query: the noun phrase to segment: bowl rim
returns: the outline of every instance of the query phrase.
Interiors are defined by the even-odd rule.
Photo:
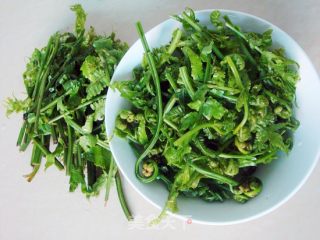
[[[242,218],[237,220],[225,221],[206,221],[197,219],[193,219],[192,220],[192,216],[186,216],[178,213],[174,213],[170,211],[166,211],[167,214],[174,217],[185,221],[191,218],[193,223],[196,223],[206,225],[210,225],[221,226],[238,224],[247,222],[264,216],[272,212],[281,206],[294,196],[298,192],[308,179],[318,162],[320,157],[320,148],[318,148],[317,153],[313,160],[313,161],[308,170],[300,182],[293,188],[289,194],[277,203],[270,207],[266,209],[251,216]],[[304,55],[307,63],[315,74],[316,77],[319,83],[320,81],[319,76],[312,62],[309,57],[300,45],[287,33],[279,27],[272,23],[262,18],[245,12],[233,10],[217,8],[211,9],[193,10],[196,15],[200,13],[210,13],[213,11],[217,10],[224,14],[233,14],[245,16],[251,18],[256,21],[259,21],[278,31],[283,35],[290,39]],[[164,206],[160,206],[156,203],[150,199],[141,191],[138,188],[130,179],[126,172],[122,168],[120,164],[117,164],[118,168],[119,168],[121,173],[129,183],[134,190],[148,202],[152,205],[161,210]],[[145,33],[147,34],[157,28],[161,25],[169,21],[173,20],[169,18],[161,22],[150,29]],[[118,161],[114,154],[112,141],[110,141],[110,151],[114,157],[116,164]],[[139,43],[141,39],[137,39],[129,48],[127,52],[124,56],[128,53],[131,47]],[[108,98],[109,90],[105,101],[108,102]],[[106,129],[108,129],[107,124],[105,119]],[[110,81],[113,82],[113,77]],[[118,65],[120,66],[121,60]]]

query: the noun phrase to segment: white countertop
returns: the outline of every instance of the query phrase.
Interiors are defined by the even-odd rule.
[[[261,218],[242,224],[227,226],[206,226],[169,218],[155,228],[147,228],[146,223],[160,212],[147,202],[124,181],[125,191],[130,207],[136,218],[135,222],[129,223],[125,219],[118,201],[114,187],[111,192],[111,198],[105,208],[103,196],[96,199],[87,200],[78,192],[70,194],[68,190],[68,178],[54,168],[48,169],[46,173],[42,170],[30,184],[21,176],[30,171],[29,161],[30,152],[20,154],[15,144],[21,122],[21,116],[14,115],[8,120],[5,116],[3,100],[14,93],[17,97],[22,96],[24,89],[21,75],[25,68],[26,60],[35,47],[43,46],[51,34],[57,30],[72,30],[75,15],[68,9],[72,3],[81,2],[88,15],[87,25],[93,25],[98,33],[109,33],[114,30],[118,37],[131,44],[138,38],[134,24],[139,19],[146,30],[168,18],[172,14],[179,13],[187,6],[197,9],[219,8],[237,10],[256,15],[270,21],[281,28],[294,38],[305,49],[319,73],[320,65],[320,22],[319,18],[320,6],[319,0],[290,1],[260,0],[225,0],[221,1],[203,0],[156,0],[93,0],[87,1],[43,0],[1,0],[0,7],[0,116],[0,236],[0,240],[41,239],[51,240],[120,239],[225,239],[254,239],[265,240],[300,239],[317,240],[320,235],[319,221],[320,215],[320,165],[318,164],[308,181],[294,197],[275,211]]]

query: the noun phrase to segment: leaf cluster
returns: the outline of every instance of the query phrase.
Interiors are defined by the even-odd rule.
[[[106,136],[104,122],[105,118],[104,111],[105,96],[112,76],[116,66],[128,48],[127,44],[116,39],[114,33],[108,36],[97,35],[92,27],[87,32],[85,28],[86,14],[80,4],[71,6],[71,10],[76,13],[75,33],[68,32],[64,33],[58,32],[51,36],[46,46],[40,49],[35,49],[27,64],[23,77],[27,95],[26,99],[22,100],[10,97],[7,101],[7,114],[14,112],[23,112],[23,123],[17,143],[22,152],[32,143],[32,149],[31,164],[33,171],[25,177],[30,182],[39,170],[41,164],[45,165],[45,169],[55,165],[59,170],[65,170],[66,175],[69,176],[69,189],[72,193],[79,187],[87,197],[98,195],[102,188],[106,190],[105,201],[108,197],[111,183],[116,176],[116,183],[120,184],[119,174],[116,175],[117,169],[108,146],[108,140]],[[121,187],[117,186],[120,192],[121,204],[125,203]],[[127,217],[131,217],[125,204]]]
[[[140,65],[132,71],[132,80],[116,82],[113,86],[132,104],[131,110],[122,110],[117,117],[115,134],[127,138],[141,155],[137,164],[142,160],[148,164],[148,176],[150,181],[156,179],[162,180],[170,191],[166,208],[173,211],[177,210],[176,201],[178,195],[182,194],[189,197],[195,197],[210,201],[221,201],[231,198],[240,203],[254,197],[261,191],[262,182],[252,176],[253,170],[262,164],[267,164],[276,159],[279,151],[288,153],[293,143],[292,134],[299,124],[294,115],[295,87],[299,78],[296,62],[286,58],[283,49],[272,49],[272,36],[270,30],[262,33],[245,32],[233,24],[227,16],[222,17],[219,11],[212,11],[211,16],[212,30],[200,24],[192,10],[188,9],[174,19],[182,23],[182,28],[174,31],[169,44],[150,50],[144,40],[145,54]],[[151,146],[150,142],[160,125],[159,136]],[[157,84],[161,87],[160,96],[157,92]],[[142,30],[138,25],[138,30],[143,39]],[[149,177],[150,171],[154,171],[153,177]],[[163,106],[163,111],[158,115]]]

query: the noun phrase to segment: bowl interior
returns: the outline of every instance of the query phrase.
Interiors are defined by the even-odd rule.
[[[267,166],[261,167],[256,174],[263,182],[264,186],[262,193],[256,198],[243,205],[232,201],[227,201],[223,203],[207,203],[200,200],[180,197],[178,200],[179,212],[173,215],[180,217],[192,217],[193,221],[208,224],[227,224],[236,223],[252,219],[265,214],[283,203],[298,190],[310,174],[319,156],[320,137],[320,129],[318,125],[320,121],[320,109],[317,105],[320,101],[320,86],[317,74],[312,64],[302,49],[293,39],[280,29],[268,22],[254,16],[239,12],[225,10],[221,10],[222,14],[227,14],[233,22],[245,31],[252,31],[261,33],[268,29],[273,29],[273,46],[286,48],[286,55],[299,63],[301,79],[297,86],[297,103],[296,116],[301,124],[295,134],[294,146],[289,155],[280,154],[279,158]],[[113,135],[110,145],[111,150],[118,166],[125,177],[140,194],[157,207],[162,208],[167,198],[168,192],[163,185],[157,182],[149,184],[143,184],[135,177],[134,166],[136,159],[133,151],[126,140]],[[144,51],[139,39],[128,51],[119,64],[113,76],[112,81],[118,81],[131,79],[131,73],[134,67],[140,65]],[[130,105],[118,92],[110,89],[107,94],[106,107],[106,124],[108,136],[112,136],[116,117],[121,109],[129,109]],[[155,27],[145,35],[151,48],[157,47],[166,44],[170,41],[172,32],[177,28],[181,28],[181,24],[171,19]],[[202,24],[209,26],[211,10],[197,11],[196,15]]]

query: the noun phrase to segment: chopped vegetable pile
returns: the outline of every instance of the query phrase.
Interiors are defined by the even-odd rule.
[[[116,120],[115,134],[128,140],[137,153],[135,172],[138,179],[145,183],[161,180],[169,191],[168,199],[157,221],[165,214],[166,210],[177,211],[177,199],[179,195],[197,198],[212,202],[230,199],[243,203],[257,196],[262,190],[262,181],[253,175],[258,167],[276,160],[279,152],[289,153],[293,143],[293,133],[300,124],[294,116],[295,89],[299,77],[296,62],[285,57],[284,49],[272,49],[272,30],[263,33],[243,32],[240,27],[233,24],[227,16],[222,17],[219,11],[213,11],[210,16],[211,26],[207,27],[199,23],[192,9],[187,9],[179,16],[173,17],[183,25],[172,33],[172,38],[169,44],[150,50],[141,23],[136,24],[145,52],[141,65],[133,70],[132,80],[115,82],[110,86],[119,90],[123,97],[131,102],[133,108],[121,110]],[[32,142],[31,164],[33,171],[25,177],[31,182],[45,158],[45,169],[54,166],[70,177],[70,192],[75,191],[79,187],[87,197],[96,196],[104,188],[108,199],[111,183],[115,179],[120,203],[128,220],[133,219],[124,198],[119,174],[108,145],[104,122],[104,107],[105,97],[115,68],[127,50],[127,45],[116,39],[114,34],[107,36],[97,35],[92,27],[87,32],[85,28],[86,14],[78,3],[70,8],[76,13],[75,33],[56,33],[51,36],[46,47],[34,50],[23,76],[27,99],[21,100],[14,97],[7,99],[7,114],[23,111],[23,122],[17,142],[20,150],[25,151]]]
[[[14,112],[23,112],[23,123],[17,143],[21,151],[25,151],[28,146],[33,142],[32,149],[31,164],[33,171],[25,177],[30,182],[39,170],[43,158],[45,158],[45,168],[54,166],[60,170],[64,169],[66,173],[70,178],[70,192],[75,191],[78,186],[87,197],[98,195],[102,188],[106,190],[105,201],[108,197],[111,183],[115,177],[120,202],[128,219],[132,218],[125,202],[118,171],[109,149],[104,122],[104,107],[105,97],[111,77],[116,66],[128,48],[126,44],[115,39],[115,35],[105,36],[98,36],[92,27],[86,33],[85,28],[86,15],[80,5],[75,5],[70,8],[76,15],[75,33],[62,33],[58,32],[51,36],[46,47],[39,49],[35,49],[27,64],[27,68],[23,75],[27,96],[26,100],[20,100],[13,98],[7,99],[7,114]]]
[[[243,203],[259,194],[262,189],[262,182],[253,175],[257,167],[272,162],[280,151],[288,153],[293,143],[292,135],[300,123],[294,117],[293,103],[295,99],[296,83],[299,79],[297,63],[285,57],[284,49],[272,49],[272,31],[269,30],[261,34],[242,31],[240,27],[233,24],[227,16],[222,17],[219,11],[213,11],[209,17],[213,28],[208,28],[198,22],[192,9],[187,9],[179,16],[173,17],[182,24],[182,28],[174,30],[170,44],[150,50],[139,22],[136,26],[145,50],[141,65],[133,70],[132,80],[115,82],[112,86],[118,90],[122,96],[131,102],[132,108],[128,110],[122,110],[117,117],[115,132],[118,136],[126,138],[136,150],[138,157],[135,168],[136,176],[143,182],[147,183],[157,180],[161,181],[168,187],[169,195],[164,210],[177,211],[177,197],[181,195],[198,198],[211,202],[231,199]]]

